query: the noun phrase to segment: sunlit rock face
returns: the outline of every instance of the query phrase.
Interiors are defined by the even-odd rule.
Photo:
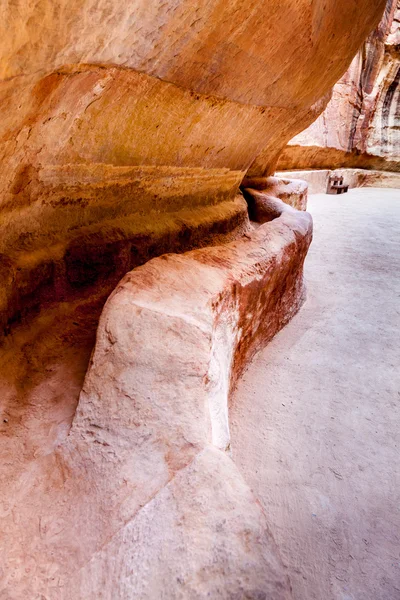
[[[3,1],[1,11],[3,30],[0,42],[0,151],[2,168],[0,175],[0,267],[5,284],[0,294],[0,325],[4,328],[23,317],[27,309],[54,299],[67,299],[89,286],[103,284],[106,296],[124,272],[163,252],[177,252],[238,237],[248,228],[246,205],[236,197],[241,181],[251,165],[250,174],[264,176],[273,171],[279,152],[293,135],[308,125],[326,105],[326,94],[345,69],[362,41],[380,19],[385,0],[267,0],[218,0],[186,1],[134,0],[129,2],[104,0]],[[106,275],[100,272],[99,263],[107,263]]]
[[[0,174],[0,433],[7,442],[0,446],[0,596],[15,600],[176,600],[264,598],[286,600],[291,596],[290,584],[261,507],[229,456],[229,404],[232,388],[251,357],[288,322],[304,301],[303,264],[312,236],[312,218],[305,212],[307,184],[263,177],[273,170],[281,148],[324,109],[328,91],[347,67],[361,42],[379,21],[385,3],[377,0],[209,0],[190,1],[122,0],[5,0],[2,4],[0,119],[2,168]],[[246,174],[244,196],[238,189]]]
[[[323,113],[310,127],[292,139],[281,156],[278,167],[283,170],[287,169],[353,167],[400,171],[400,139],[399,130],[400,120],[399,97],[400,63],[399,47],[400,39],[400,3],[396,0],[388,0],[383,17],[378,27],[368,38],[355,57],[349,69],[333,89],[332,99]]]

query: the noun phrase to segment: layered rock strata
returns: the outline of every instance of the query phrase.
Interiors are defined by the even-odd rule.
[[[377,28],[368,38],[355,57],[349,69],[333,89],[332,98],[323,114],[307,129],[292,139],[280,157],[278,170],[305,169],[332,169],[340,167],[395,171],[400,171],[399,98],[400,64],[399,55],[400,31],[400,3],[396,0],[388,0],[383,18]]]
[[[74,298],[74,287],[97,278],[101,254],[109,272],[117,261],[120,265],[106,287],[109,292],[122,274],[144,260],[129,257],[129,246],[143,246],[138,252],[147,258],[180,248],[179,238],[193,237],[192,244],[182,244],[183,249],[221,241],[220,233],[232,238],[243,232],[243,209],[235,201],[241,180],[257,156],[262,156],[262,170],[252,167],[252,176],[272,173],[279,151],[294,134],[311,122],[326,103],[325,95],[344,70],[358,46],[381,16],[384,0],[312,2],[301,0],[236,1],[227,4],[218,0],[198,4],[136,0],[132,3],[86,0],[82,2],[49,1],[33,4],[25,0],[17,4],[6,1],[2,9],[4,32],[0,42],[0,101],[2,118],[0,122],[0,209],[1,269],[7,290],[2,293],[0,323],[7,329],[32,303]],[[96,260],[93,245],[100,251]]]
[[[256,597],[289,598],[290,588],[260,507],[226,452],[229,447],[229,398],[233,385],[250,359],[298,310],[304,298],[302,268],[312,234],[312,217],[271,196],[275,181],[245,191],[255,201],[259,221],[243,239],[220,246],[156,258],[126,275],[108,300],[101,316],[94,350],[68,437],[61,444],[59,435],[43,454],[28,457],[17,472],[2,464],[2,490],[3,522],[2,549],[3,587],[15,598],[43,596],[52,599],[147,598]]]
[[[0,214],[0,270],[3,284],[0,294],[0,325],[5,333],[9,332],[14,323],[26,319],[27,315],[56,301],[72,301],[101,289],[104,301],[125,273],[155,256],[170,252],[181,252],[210,244],[218,244],[242,236],[249,226],[246,202],[235,191],[241,179],[241,174],[224,169],[187,169],[156,167],[118,167],[99,165],[82,165],[46,166],[34,172],[30,169],[27,184],[23,188],[27,201]]]
[[[286,182],[259,180],[274,170],[279,152],[293,135],[310,123],[326,105],[328,92],[382,13],[385,0],[302,0],[167,2],[139,0],[132,2],[102,0],[6,1],[2,9],[4,32],[0,40],[0,156],[0,275],[4,284],[0,292],[2,425],[0,431],[7,442],[1,449],[1,594],[13,600],[30,597],[51,600],[224,597],[285,599],[291,589],[259,505],[229,457],[229,400],[231,387],[254,352],[269,340],[300,307],[303,297],[302,266],[311,238],[311,217],[285,205],[305,206],[305,187]],[[130,268],[104,308],[91,361],[97,319],[106,297]],[[252,217],[266,223],[251,223],[239,186],[246,174],[245,191]]]

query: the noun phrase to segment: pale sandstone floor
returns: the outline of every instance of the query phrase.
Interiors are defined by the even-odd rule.
[[[295,600],[400,600],[400,190],[363,189],[341,196],[314,195],[310,198],[309,209],[314,218],[315,235],[306,266],[308,298],[300,313],[253,361],[241,381],[232,402],[231,419],[233,457],[262,503],[291,579]]]

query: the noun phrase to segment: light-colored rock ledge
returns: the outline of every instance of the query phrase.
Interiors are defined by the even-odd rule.
[[[326,169],[314,170],[281,171],[276,173],[277,177],[300,179],[308,183],[309,193],[313,194],[318,193],[326,193],[328,184],[328,179],[333,174],[337,174],[344,177],[344,181],[350,188],[365,187],[400,188],[400,173],[396,172],[359,169],[353,169],[341,168],[343,169],[327,170]]]
[[[200,249],[181,255],[165,255],[152,260],[126,275],[107,301],[98,328],[96,344],[69,436],[63,444],[33,464],[25,486],[16,481],[11,511],[18,511],[18,524],[10,516],[0,560],[16,598],[43,594],[48,600],[151,599],[250,598],[287,599],[291,589],[261,508],[226,451],[229,447],[229,399],[232,388],[251,357],[281,329],[301,306],[304,297],[303,264],[312,236],[311,216],[271,197],[269,183],[267,191],[246,189],[260,221],[273,221],[255,226],[253,231],[240,240],[222,246]],[[25,570],[27,556],[35,555],[33,571]]]

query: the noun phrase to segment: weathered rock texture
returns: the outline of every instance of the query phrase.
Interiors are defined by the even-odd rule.
[[[253,178],[247,177],[243,180],[243,190],[248,204],[250,220],[260,222],[270,221],[280,216],[281,210],[280,205],[275,204],[277,198],[289,205],[298,210],[306,210],[307,206],[308,186],[306,182],[294,178],[292,179],[285,177]],[[259,198],[259,194],[253,193],[257,190],[262,191],[263,201],[262,205],[257,205],[256,198]]]
[[[245,210],[235,200],[241,180],[256,157],[262,153],[263,175],[272,170],[278,154],[293,134],[306,126],[323,107],[322,98],[346,68],[359,45],[381,16],[385,0],[321,0],[311,3],[307,0],[252,0],[185,2],[86,0],[82,1],[48,0],[41,2],[4,0],[1,7],[3,31],[0,41],[0,152],[2,168],[0,175],[0,264],[6,286],[0,301],[1,323],[6,328],[31,305],[74,297],[75,288],[89,287],[99,276],[99,263],[106,262],[108,275],[102,274],[106,296],[123,273],[155,255],[221,241],[221,234],[233,238],[243,233]]]
[[[290,588],[260,507],[226,452],[229,447],[229,396],[234,385],[249,360],[297,311],[304,297],[302,271],[312,232],[311,215],[298,211],[270,194],[277,181],[262,190],[245,190],[259,207],[260,223],[242,240],[215,247],[156,258],[127,274],[106,303],[99,325],[96,344],[69,434],[65,440],[65,420],[40,449],[27,453],[27,431],[17,464],[12,467],[12,457],[4,454],[1,469],[2,536],[1,541],[2,589],[10,598],[45,597],[49,600],[159,598],[288,598]],[[13,444],[12,418],[2,425]],[[38,403],[38,390],[30,396],[31,407]],[[56,369],[54,362],[46,365],[50,373]]]
[[[1,350],[2,434],[7,443],[0,452],[1,498],[0,595],[12,600],[100,600],[223,598],[287,598],[291,590],[260,507],[229,457],[229,393],[247,362],[295,313],[303,299],[302,266],[311,238],[311,217],[284,203],[305,208],[305,186],[291,182],[259,181],[274,170],[279,152],[293,135],[310,123],[326,104],[328,90],[346,69],[358,46],[381,17],[385,0],[209,0],[193,1],[7,0],[1,5],[0,71],[0,276],[0,325],[5,334]],[[106,304],[97,333],[97,340],[82,389],[98,316],[105,298],[131,268]],[[257,224],[252,224],[239,186],[247,173],[245,193]]]
[[[396,0],[388,0],[383,18],[378,27],[369,37],[355,57],[349,69],[333,89],[332,98],[323,114],[308,128],[293,139],[281,155],[278,165],[279,170],[294,169],[351,167],[395,171],[400,171],[400,112],[399,103],[400,57],[399,53],[400,35],[400,3]]]

